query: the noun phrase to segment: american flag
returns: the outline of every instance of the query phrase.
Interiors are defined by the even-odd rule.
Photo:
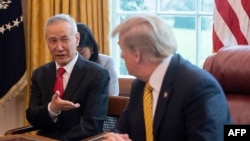
[[[0,0],[0,98],[5,97],[3,96],[8,95],[13,96],[16,91],[17,93],[17,89],[19,88],[17,84],[26,84],[20,81],[26,70],[25,47],[24,39],[24,35],[23,20],[22,13],[21,0]]]
[[[221,48],[225,46],[238,45],[246,45],[250,44],[250,0],[215,0],[214,16],[213,31],[213,48],[214,52],[216,52]]]

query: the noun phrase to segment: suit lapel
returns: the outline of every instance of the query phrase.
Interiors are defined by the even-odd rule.
[[[172,86],[174,82],[175,78],[175,74],[178,63],[178,59],[177,55],[173,55],[172,59],[171,60],[168,68],[164,77],[162,85],[159,96],[158,101],[156,108],[154,122],[154,126],[153,124],[154,130],[154,135],[156,135],[158,129],[162,121],[164,116],[166,116],[166,114],[168,106],[168,102],[171,97],[172,92],[173,90]]]
[[[53,62],[49,64],[47,68],[45,74],[46,72],[46,77],[45,75],[47,82],[46,82],[48,89],[47,89],[48,91],[48,100],[50,101],[53,94],[54,94],[53,90],[54,84],[56,77],[56,67],[54,62]]]
[[[78,57],[78,59],[73,69],[70,77],[66,88],[64,94],[63,99],[71,99],[69,98],[74,97],[74,90],[78,88],[76,87],[82,82],[80,82],[82,78],[82,75],[84,75],[83,70],[84,67],[86,63],[85,62],[81,57]]]

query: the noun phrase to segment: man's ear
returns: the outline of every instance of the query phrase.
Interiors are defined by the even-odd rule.
[[[80,40],[80,34],[81,33],[77,32],[76,37],[76,44],[78,47]]]
[[[134,54],[135,59],[136,63],[140,63],[141,61],[141,56],[142,58],[140,49],[136,48]]]

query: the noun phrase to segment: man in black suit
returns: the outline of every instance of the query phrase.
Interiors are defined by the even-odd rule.
[[[224,124],[231,124],[232,122],[227,102],[225,96],[221,87],[215,78],[207,72],[193,65],[175,52],[177,47],[174,35],[163,19],[155,15],[145,14],[141,14],[130,17],[115,28],[113,32],[113,36],[119,33],[119,39],[118,43],[121,49],[121,56],[124,60],[129,73],[137,77],[132,84],[129,103],[127,107],[120,117],[119,122],[117,126],[112,133],[105,134],[106,141],[149,141],[149,135],[153,136],[151,141],[223,141],[223,130]],[[153,89],[151,94],[152,104],[152,131],[147,131],[145,125],[144,110],[144,104],[143,99],[145,84],[149,83]],[[146,134],[148,132],[151,134]]]
[[[76,141],[102,132],[103,127],[103,123],[107,115],[108,107],[108,86],[110,78],[107,70],[100,66],[84,59],[79,55],[76,48],[79,42],[80,36],[77,29],[75,20],[68,15],[63,14],[59,14],[49,18],[45,26],[45,38],[50,52],[54,60],[36,69],[32,74],[31,95],[28,107],[26,111],[26,115],[28,120],[32,125],[41,129],[37,134],[60,140],[69,140]],[[65,72],[63,75],[63,86],[64,92],[60,92],[56,90],[53,90],[54,84],[56,80],[56,73],[58,68],[64,68]],[[60,97],[61,94],[64,96]]]

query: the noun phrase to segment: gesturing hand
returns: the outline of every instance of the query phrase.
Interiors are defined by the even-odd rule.
[[[128,134],[121,134],[110,132],[109,132],[105,134],[104,137],[105,139],[101,141],[133,141],[129,138]]]
[[[65,111],[75,109],[80,107],[80,104],[78,103],[74,103],[70,101],[66,100],[64,100],[59,97],[60,93],[59,91],[56,91],[54,95],[53,94],[52,99],[50,103],[50,109],[54,112],[56,113],[60,111]]]

